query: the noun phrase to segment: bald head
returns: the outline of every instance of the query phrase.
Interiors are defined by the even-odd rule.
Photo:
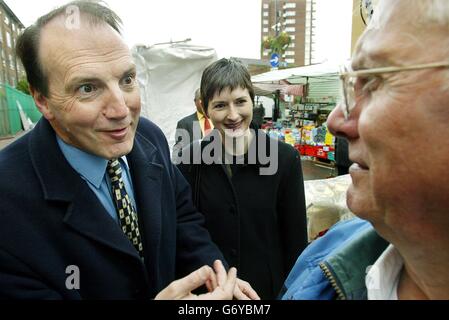
[[[34,24],[27,28],[19,38],[17,42],[16,51],[24,66],[30,86],[45,96],[48,96],[48,78],[43,69],[42,62],[39,58],[39,50],[41,38],[41,31],[46,25],[55,20],[60,20],[66,29],[70,30],[74,30],[79,28],[82,21],[89,23],[90,25],[106,24],[120,34],[121,19],[111,10],[99,2],[87,1],[74,1],[51,11],[38,19]]]

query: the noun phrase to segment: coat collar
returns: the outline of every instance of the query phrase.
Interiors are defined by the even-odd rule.
[[[32,163],[41,185],[46,200],[63,201],[72,201],[76,192],[85,182],[79,179],[79,175],[70,165],[65,158],[57,144],[55,132],[47,120],[42,118],[38,123],[32,132],[29,144],[30,154]],[[150,167],[155,166],[161,169],[162,166],[156,157],[157,148],[137,131],[133,149],[127,157],[130,163],[131,169],[136,169],[132,164],[134,161],[143,166],[142,170],[146,172],[145,167]],[[147,173],[152,176],[151,170]]]
[[[56,135],[49,122],[42,117],[31,133],[29,144],[30,155],[32,164],[40,182],[44,195],[45,200],[62,201],[73,201],[78,189],[80,188],[82,181],[77,173],[71,167],[65,158],[57,144]]]
[[[363,300],[367,299],[367,292],[365,280],[368,267],[373,265],[381,254],[388,247],[388,242],[378,235],[374,228],[371,227],[362,231],[355,239],[344,246],[337,252],[325,260],[324,263],[330,272],[332,277],[336,282],[336,284],[341,291],[345,299],[354,300]]]
[[[138,254],[116,223],[108,214],[86,183],[73,168],[69,165],[56,142],[56,134],[47,120],[42,118],[32,131],[29,146],[31,161],[42,188],[44,199],[48,201],[67,202],[68,206],[63,221],[72,228],[84,236],[117,250],[132,256],[140,260]],[[161,221],[161,183],[163,166],[158,158],[157,148],[137,131],[133,149],[127,157],[131,169],[136,200],[143,237],[146,261],[151,261],[150,269],[156,269],[157,254],[160,245]]]

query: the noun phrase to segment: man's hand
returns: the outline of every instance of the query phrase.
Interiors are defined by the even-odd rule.
[[[249,283],[240,279],[237,279],[237,281],[236,285],[234,289],[234,298],[238,300],[260,300],[260,298],[256,292],[251,286]]]
[[[205,266],[193,272],[189,275],[173,282],[159,293],[155,298],[155,300],[232,300],[234,294],[237,278],[237,271],[235,268],[231,268],[227,274],[226,271],[221,261],[214,261],[214,270],[208,266]],[[194,290],[202,286],[202,285],[206,285],[210,292],[205,294],[195,295],[190,292]]]
[[[251,286],[248,282],[242,280],[237,278],[236,285],[234,289],[234,298],[238,300],[261,300],[257,293],[256,292]],[[205,282],[208,289],[209,292],[213,292],[217,286],[217,284],[214,278]]]

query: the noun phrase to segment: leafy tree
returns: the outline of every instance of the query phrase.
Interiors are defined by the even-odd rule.
[[[25,78],[22,78],[17,84],[16,89],[26,94],[30,95],[29,84]]]
[[[262,48],[267,50],[269,49],[270,50],[270,54],[275,53],[277,53],[281,55],[284,54],[287,49],[291,43],[291,37],[285,32],[281,32],[277,37],[273,37],[271,36],[264,40],[262,44]]]

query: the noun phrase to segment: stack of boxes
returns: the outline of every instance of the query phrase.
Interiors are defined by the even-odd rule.
[[[295,147],[300,153],[301,155],[334,161],[335,159],[334,138],[325,125],[317,128],[313,126],[310,125],[302,127],[301,138],[300,143],[296,144]]]

